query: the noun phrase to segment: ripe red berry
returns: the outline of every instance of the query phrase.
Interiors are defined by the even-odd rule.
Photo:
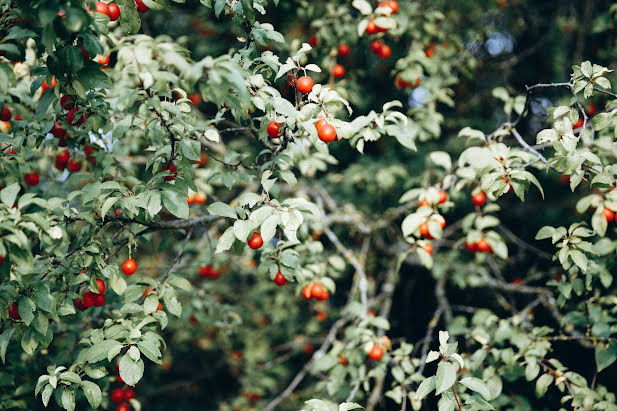
[[[68,163],[68,162],[70,158],[70,154],[68,150],[65,150],[56,155],[56,162],[64,163],[64,164]]]
[[[286,284],[287,283],[287,279],[283,276],[280,270],[279,270],[275,276],[273,282],[278,286],[282,286]]]
[[[420,247],[430,255],[432,255],[434,248],[432,244],[431,243],[427,243]]]
[[[338,355],[339,363],[344,366],[348,365],[348,361],[344,356]]]
[[[111,401],[119,403],[124,401],[125,399],[125,390],[121,388],[117,388],[112,391],[112,392],[110,396]]]
[[[282,135],[280,129],[281,123],[279,123],[275,121],[270,121],[267,127],[267,133],[270,138],[278,138]]]
[[[28,186],[34,186],[38,184],[39,182],[39,177],[38,173],[34,172],[30,173],[29,173],[24,176],[24,180]]]
[[[367,25],[366,30],[365,30],[367,34],[372,34],[376,33],[378,29],[377,26],[373,20],[370,20]]]
[[[391,0],[393,1],[387,1],[384,5],[383,7],[386,7],[391,9],[391,14],[395,14],[397,13],[399,9],[399,5],[397,1]]]
[[[68,169],[72,172],[77,172],[81,170],[82,166],[82,165],[81,161],[78,161],[74,158],[70,160],[68,164]]]
[[[309,45],[312,47],[316,47],[318,43],[317,37],[315,35],[311,35],[308,40]]]
[[[492,253],[492,249],[491,247],[486,240],[487,239],[481,238],[475,245],[476,250],[480,252],[488,253]]]
[[[420,235],[428,239],[432,239],[432,237],[429,231],[428,224],[427,222],[423,222],[419,225],[419,229]]]
[[[109,12],[109,16],[111,21],[115,21],[118,20],[121,14],[119,6],[115,3],[109,3],[108,6]]]
[[[20,321],[21,319],[21,317],[19,313],[18,306],[17,302],[12,302],[14,303],[10,306],[8,311],[9,315],[10,318],[16,321]]]
[[[303,76],[299,78],[298,77],[296,84],[296,86],[297,90],[304,94],[308,94],[312,90],[314,83],[311,77],[307,76]]]
[[[607,208],[604,208],[602,212],[608,222],[611,222],[615,217],[615,212]]]
[[[135,394],[134,390],[130,388],[127,388],[124,390],[125,398],[127,401],[135,398]]]
[[[430,206],[430,204],[427,199],[423,198],[419,201],[418,206],[419,207],[426,206]]]
[[[66,115],[66,119],[69,124],[73,126],[78,126],[83,124],[86,118],[86,114],[85,113],[78,117],[76,117],[76,112],[80,109],[78,108],[72,108]]]
[[[377,53],[381,50],[382,46],[382,43],[378,40],[373,40],[370,44],[370,48],[372,52]]]
[[[445,203],[446,202],[448,197],[446,191],[442,190],[439,190],[438,195],[438,203],[441,204]]]
[[[318,132],[319,132],[320,128],[327,124],[328,124],[325,118],[322,118],[315,122],[315,127]]]
[[[435,51],[434,47],[431,45],[425,50],[425,54],[427,58],[431,58],[434,55]]]
[[[328,143],[334,141],[337,137],[336,130],[333,126],[329,124],[325,124],[318,129],[318,136],[320,140],[326,143]]]
[[[68,110],[75,108],[75,106],[73,102],[73,96],[71,95],[65,95],[61,97],[60,101],[60,105],[63,109]]]
[[[144,4],[142,0],[135,0],[136,7],[137,11],[143,13],[149,11],[149,8]]]
[[[157,311],[162,311],[163,309],[162,305],[159,301],[157,308]]]
[[[97,306],[102,306],[105,304],[106,300],[106,296],[102,294],[95,294],[94,299],[94,305]]]
[[[2,107],[2,109],[0,109],[0,121],[9,121],[11,117],[11,113],[9,109],[5,107]]]
[[[177,175],[177,169],[175,165],[174,164],[170,164],[169,167],[166,163],[162,168],[163,171],[167,171],[168,170],[171,174],[165,177],[166,182],[167,181],[170,181],[174,179]]]
[[[102,280],[98,278],[96,278],[96,282],[98,287],[99,293],[99,294],[103,294],[105,292],[106,288],[105,282]]]
[[[472,196],[472,203],[477,206],[482,206],[485,202],[487,198],[486,194],[482,191],[480,191]]]
[[[343,57],[349,55],[350,51],[350,46],[346,44],[340,44],[337,50],[339,55]]]
[[[311,289],[311,297],[313,298],[320,299],[322,298],[322,294],[326,291],[324,287],[321,284],[317,283],[313,284],[313,285]]]
[[[122,271],[127,275],[131,275],[135,273],[137,269],[137,264],[135,260],[131,258],[126,260],[125,260],[122,265]]]
[[[308,285],[303,287],[302,291],[301,293],[304,299],[309,300],[311,297],[312,293],[312,289],[313,285],[311,284]]]
[[[116,407],[116,411],[130,411],[130,406],[126,403],[122,403]],[[120,380],[120,377],[117,378]]]
[[[100,13],[105,15],[109,15],[109,8],[107,4],[99,1],[95,3],[95,12]]]
[[[333,71],[332,72],[334,77],[337,78],[341,78],[343,77],[345,73],[345,69],[342,65],[338,64],[333,67]]]
[[[582,127],[584,123],[582,118],[579,118],[577,122],[574,124],[573,128],[576,129],[580,128]]]
[[[387,45],[383,43],[378,53],[379,57],[383,59],[386,59],[390,57],[392,52],[390,46]]]
[[[323,322],[327,320],[327,313],[323,311],[318,311],[315,315],[317,319],[321,322]]]
[[[76,308],[82,311],[86,309],[87,308],[82,301],[83,300],[79,298],[75,300],[75,304]]]
[[[0,265],[1,267],[4,263],[6,259],[6,256],[2,255],[0,255]]]
[[[464,244],[464,246],[467,251],[474,252],[474,254],[477,250],[476,245],[476,243],[468,243],[467,240]]]
[[[588,106],[587,110],[585,110],[586,114],[590,117],[592,117],[596,114],[597,110],[596,106],[594,103],[590,103]]]
[[[377,345],[374,345],[369,352],[368,355],[369,358],[374,361],[377,361],[381,359],[383,355],[383,349]]]
[[[95,302],[95,298],[96,294],[90,291],[88,291],[83,294],[82,299],[83,303],[86,308],[92,307],[93,306]]]
[[[200,266],[198,270],[199,275],[202,276],[208,276],[210,275],[212,266],[208,265],[209,266]]]
[[[54,137],[58,138],[62,138],[66,136],[67,132],[66,129],[62,128],[62,123],[60,122],[55,122],[54,125],[50,131]]]
[[[256,232],[254,232],[251,238],[248,242],[249,247],[253,249],[259,249],[263,244],[263,240],[260,233]]]
[[[108,65],[110,61],[110,56],[100,55],[98,55],[96,59],[96,62],[104,66],[103,68],[106,68]]]

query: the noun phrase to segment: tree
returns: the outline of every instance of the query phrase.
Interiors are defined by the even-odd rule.
[[[617,409],[614,385],[617,355],[614,267],[617,95],[612,91],[616,5],[609,2],[456,2],[222,0],[193,2],[159,0],[77,1],[12,0],[0,4],[0,358],[2,362],[0,409],[36,409],[51,402],[64,409],[259,409],[350,410],[355,408],[469,410],[510,409]]]

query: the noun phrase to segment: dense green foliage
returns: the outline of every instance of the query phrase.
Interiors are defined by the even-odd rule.
[[[593,0],[560,2],[517,0],[404,1],[212,0],[125,0],[109,1],[0,0],[0,375],[0,409],[38,409],[42,405],[67,409],[179,409],[344,411],[353,409],[526,410],[536,409],[617,410],[617,307],[615,273],[617,191],[617,94],[613,92],[617,3]]]

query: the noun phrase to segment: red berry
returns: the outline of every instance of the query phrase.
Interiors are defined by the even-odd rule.
[[[127,388],[124,390],[125,398],[127,401],[135,398],[135,394],[134,390],[130,388]]]
[[[76,308],[82,311],[86,309],[87,308],[84,304],[80,298],[79,298],[75,300],[75,304]]]
[[[314,283],[311,289],[311,296],[312,298],[321,299],[324,292],[326,292],[325,288],[320,284],[318,283]]]
[[[130,411],[130,406],[126,403],[122,403],[116,407],[116,411]],[[120,380],[120,377],[117,378]]]
[[[314,83],[311,77],[307,76],[303,76],[297,79],[296,86],[297,90],[304,94],[307,94],[312,90]]]
[[[51,132],[53,136],[57,138],[61,138],[65,137],[67,133],[66,129],[62,128],[62,123],[60,122],[55,122],[50,132]]]
[[[263,244],[263,240],[260,233],[256,232],[254,232],[251,238],[248,242],[249,247],[253,249],[259,249]]]
[[[0,266],[3,265],[6,259],[6,257],[2,255],[0,255]],[[1,189],[1,185],[0,187]]]
[[[112,391],[112,392],[110,396],[111,401],[119,403],[124,401],[125,399],[125,390],[121,388],[117,388]]]
[[[423,198],[419,201],[418,206],[419,207],[426,206],[430,206],[430,204],[427,199]]]
[[[466,242],[465,241],[464,246],[467,251],[474,252],[474,254],[477,250],[476,243],[470,243]]]
[[[428,239],[432,239],[433,238],[431,235],[429,231],[428,224],[427,222],[423,222],[419,225],[419,229],[420,235]]]
[[[81,161],[77,161],[76,159],[71,159],[68,164],[68,169],[72,172],[77,172],[81,170],[82,166],[82,165]]]
[[[349,55],[350,51],[350,46],[346,44],[342,44],[338,46],[338,54],[343,57]]]
[[[373,40],[370,44],[370,48],[372,52],[377,53],[381,50],[382,46],[382,43],[378,40]]]
[[[391,9],[391,14],[395,14],[397,13],[399,9],[399,5],[397,1],[391,0],[393,1],[387,1],[384,5],[383,7],[386,7]]]
[[[343,77],[345,73],[345,68],[340,64],[338,64],[333,67],[333,71],[332,72],[334,77],[337,78],[341,78]]]
[[[95,12],[100,13],[105,15],[109,15],[109,8],[107,4],[99,1],[95,3]]]
[[[94,305],[97,306],[102,306],[105,304],[106,300],[106,296],[102,294],[95,294],[94,301]]]
[[[582,118],[579,118],[577,122],[574,124],[573,128],[576,129],[580,128],[582,127],[584,123]]]
[[[11,113],[9,109],[5,107],[4,106],[1,110],[0,108],[0,121],[9,121],[11,117]]]
[[[267,127],[267,133],[270,138],[278,138],[282,135],[280,129],[281,123],[279,123],[275,121],[270,121]]]
[[[334,141],[337,137],[336,131],[334,127],[333,126],[329,124],[325,124],[318,129],[318,136],[320,140],[326,143],[328,143]]]
[[[93,306],[95,302],[95,298],[96,294],[90,291],[88,291],[84,293],[82,297],[83,303],[86,308],[88,308]]]
[[[208,276],[210,275],[212,266],[208,265],[209,266],[200,266],[198,271],[200,276]]]
[[[105,290],[106,290],[106,286],[104,281],[98,278],[96,278],[96,282],[98,287],[99,293],[100,294],[104,294]]]
[[[318,43],[317,37],[315,35],[311,35],[308,40],[309,45],[311,45],[311,47],[316,47]]]
[[[611,222],[615,217],[615,212],[607,208],[604,208],[603,210],[603,214],[608,222]]]
[[[137,264],[135,260],[131,258],[126,260],[125,260],[122,265],[122,271],[127,275],[131,275],[135,273],[137,269]]]
[[[61,171],[65,169],[66,165],[68,162],[70,154],[69,154],[68,150],[66,150],[56,155],[55,160],[55,167],[59,170]]]
[[[596,106],[594,103],[590,103],[588,106],[587,110],[585,110],[587,115],[590,117],[592,117],[596,114],[597,110]]]
[[[120,10],[119,6],[115,3],[110,3],[108,4],[109,12],[109,16],[111,21],[115,21],[119,19],[121,13]]]
[[[378,53],[379,57],[383,59],[386,59],[390,57],[392,52],[390,46],[387,45],[383,43]]]
[[[60,101],[60,105],[63,109],[68,110],[75,108],[75,106],[72,100],[73,100],[73,96],[71,95],[65,95],[61,97]]]
[[[431,243],[427,243],[420,247],[430,255],[432,255],[434,248],[432,244]]]
[[[84,123],[84,122],[86,118],[86,114],[85,113],[80,116],[81,117],[76,118],[76,112],[80,109],[78,108],[74,108],[70,110],[69,111],[66,116],[66,119],[69,124],[73,126],[78,126]]]
[[[278,286],[282,286],[286,284],[287,283],[287,279],[283,276],[280,270],[279,270],[274,278],[274,283]]]
[[[312,289],[313,285],[311,284],[308,285],[304,287],[303,288],[301,293],[304,299],[309,300],[311,297],[312,293]]]
[[[318,311],[315,315],[319,321],[323,322],[327,320],[327,313],[323,311]]]
[[[38,184],[39,182],[39,177],[38,173],[34,172],[30,173],[29,173],[24,176],[24,180],[28,186],[34,186]]]
[[[368,354],[368,356],[371,360],[376,361],[380,360],[382,358],[383,354],[383,350],[380,346],[374,345]]]
[[[166,163],[164,166],[163,164],[162,170],[165,171],[170,170],[168,171],[172,174],[167,176],[165,178],[166,181],[170,181],[174,179],[177,175],[177,169],[175,165],[174,164],[170,164],[169,167]]]
[[[84,151],[87,158],[91,157],[92,153],[96,151],[96,148],[95,148],[91,146],[87,145],[84,147]]]
[[[475,247],[479,252],[492,253],[492,249],[491,247],[486,240],[487,239],[481,238],[475,245]]]
[[[19,313],[18,306],[17,302],[13,302],[13,303],[9,308],[9,312],[8,310],[9,316],[10,318],[16,321],[20,321],[21,319],[21,317]]]
[[[315,122],[315,127],[318,132],[319,132],[320,128],[327,124],[328,124],[325,118],[322,118]]]
[[[144,4],[142,0],[135,0],[136,7],[137,11],[143,13],[149,11],[149,8]]]
[[[482,206],[485,202],[487,198],[486,194],[482,191],[480,191],[472,196],[472,203],[477,206]]]
[[[367,34],[373,34],[377,32],[377,27],[374,21],[372,20],[370,20],[367,25],[366,30],[365,30]]]
[[[431,58],[434,55],[435,51],[434,47],[431,45],[425,50],[425,54],[427,58]]]
[[[446,191],[442,190],[439,190],[438,195],[438,203],[441,204],[445,203],[446,202],[448,197]]]

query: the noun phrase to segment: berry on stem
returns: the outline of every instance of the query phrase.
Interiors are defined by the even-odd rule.
[[[279,270],[275,276],[273,281],[277,286],[281,286],[285,285],[288,281],[287,280],[283,275],[280,270]]]
[[[307,76],[303,76],[297,79],[296,86],[297,90],[304,94],[308,94],[312,90],[314,83],[311,77]]]
[[[326,123],[326,124],[321,126],[318,130],[318,136],[320,140],[326,143],[332,142],[333,141],[337,138],[336,129],[331,125]]]
[[[334,77],[337,78],[342,78],[345,74],[345,68],[340,64],[338,64],[333,67],[333,71],[332,72]]]
[[[253,249],[259,249],[263,244],[263,240],[260,233],[256,232],[254,232],[251,238],[248,242],[249,247]]]
[[[125,260],[122,265],[122,271],[127,275],[131,275],[135,273],[137,269],[137,264],[135,260],[131,258],[126,260]]]
[[[281,124],[275,121],[272,121],[268,123],[267,129],[267,133],[270,138],[277,138],[281,137],[281,132],[280,128]]]
[[[480,191],[472,196],[472,203],[477,206],[482,206],[485,202],[487,198],[486,194],[482,191]]]
[[[369,358],[374,361],[378,361],[382,358],[383,354],[383,349],[377,345],[374,345],[369,352],[368,355]]]
[[[13,303],[9,308],[9,312],[8,310],[9,316],[12,320],[19,321],[21,320],[21,317],[19,313],[18,306],[17,302],[13,302]]]

